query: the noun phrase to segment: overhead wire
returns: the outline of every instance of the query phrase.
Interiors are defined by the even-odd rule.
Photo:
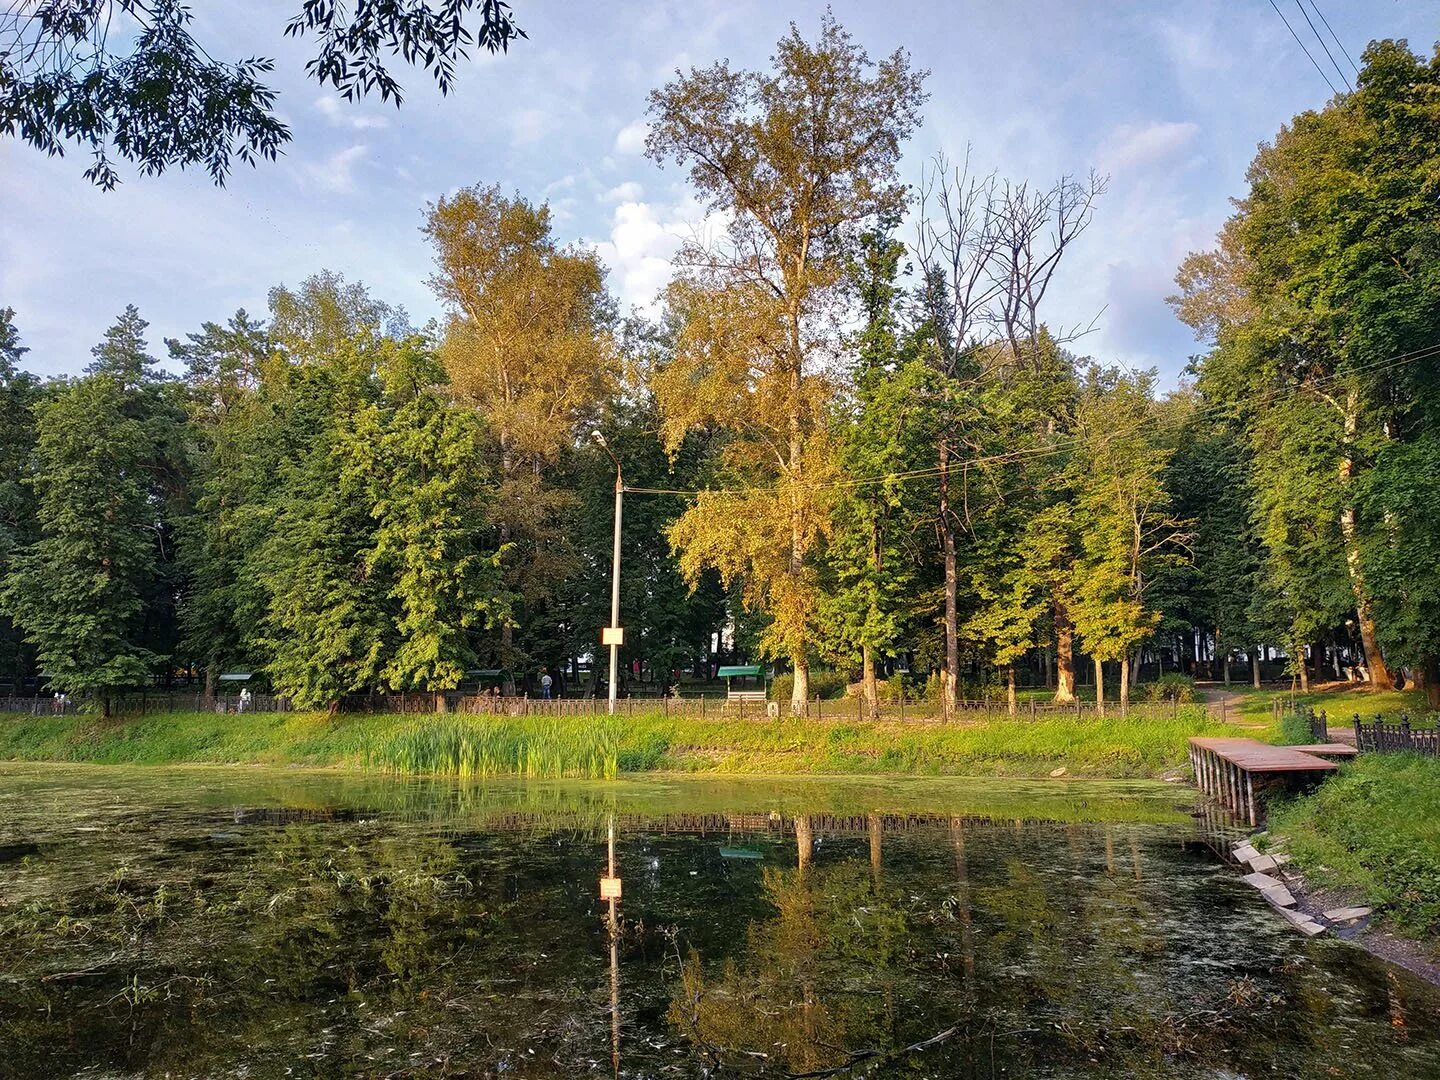
[[[1340,77],[1343,85],[1353,90],[1348,77],[1335,59],[1324,39],[1319,32],[1304,6],[1303,0],[1296,0],[1297,5],[1311,30]]]
[[[1349,52],[1341,42],[1322,11],[1318,7],[1316,0],[1311,0],[1311,5],[1330,34],[1338,49],[1346,58],[1357,78],[1361,72]]]
[[[1295,40],[1322,78],[1326,82],[1333,94],[1338,94],[1339,92],[1324,70],[1316,60],[1284,14],[1274,0],[1269,0],[1270,5],[1290,32]]]
[[[955,460],[942,467],[938,465],[917,469],[865,477],[856,477],[812,485],[812,490],[823,491],[932,478],[966,469],[1061,454],[1094,443],[1101,443],[1135,433],[1158,420],[1152,413],[1130,425],[1108,432],[1065,439],[1041,446]],[[1375,374],[1440,356],[1440,341],[1431,345],[1316,379],[1300,387],[1279,387],[1248,399],[1248,404],[1255,405],[1302,390],[1316,390],[1361,374]],[[624,486],[624,493],[692,497],[703,495],[747,495],[779,492],[779,486],[771,484],[726,488],[687,489]],[[1216,403],[1194,410],[1192,417],[1221,416],[1234,410],[1230,403]]]

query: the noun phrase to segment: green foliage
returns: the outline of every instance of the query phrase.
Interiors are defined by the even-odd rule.
[[[1176,672],[1169,672],[1160,676],[1155,680],[1144,684],[1144,698],[1149,701],[1162,701],[1189,704],[1197,700],[1195,681],[1192,677]]]
[[[837,700],[845,697],[849,681],[844,672],[822,669],[812,669],[809,678],[809,690],[811,699],[818,697],[824,700]],[[775,676],[770,683],[769,692],[770,700],[778,702],[788,702],[792,697],[794,675],[790,673],[783,673]]]
[[[35,486],[41,538],[12,556],[0,596],[6,613],[23,628],[54,688],[108,699],[115,690],[145,682],[157,658],[142,645],[146,594],[157,573],[154,507],[145,480],[150,447],[143,422],[125,415],[125,390],[111,374],[95,374],[78,381],[38,407]]]
[[[1409,754],[1377,754],[1364,756],[1342,767],[1340,774],[1326,781],[1315,793],[1271,811],[1271,834],[1285,837],[1294,862],[1317,884],[1359,889],[1366,903],[1378,906],[1389,923],[1402,932],[1429,939],[1440,929],[1440,836],[1435,823],[1440,820],[1440,760]]]
[[[120,183],[111,156],[132,162],[143,175],[156,175],[170,168],[202,167],[222,186],[234,162],[249,164],[276,157],[292,136],[289,127],[275,114],[276,93],[260,80],[274,69],[274,61],[259,56],[231,61],[214,59],[226,51],[215,40],[206,45],[192,36],[193,14],[188,6],[168,0],[61,0],[25,13],[0,59],[0,135],[20,138],[48,155],[60,155],[72,144],[94,159],[83,175],[106,191]],[[286,38],[314,35],[319,47],[305,67],[310,76],[337,89],[348,100],[378,90],[382,101],[402,101],[401,88],[389,68],[397,57],[422,67],[444,93],[453,87],[457,62],[477,43],[493,53],[524,37],[503,0],[443,0],[398,6],[385,0],[359,0],[354,5],[307,0],[282,30]],[[132,18],[138,23],[138,32],[110,33],[112,19],[118,26]],[[464,20],[478,6],[481,18],[473,30]]]

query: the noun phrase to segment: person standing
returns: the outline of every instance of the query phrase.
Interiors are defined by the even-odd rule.
[[[542,696],[543,701],[552,699],[552,690],[553,680],[547,670],[542,670],[540,681]]]

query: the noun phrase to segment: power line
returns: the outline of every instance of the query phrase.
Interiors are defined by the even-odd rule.
[[[976,467],[1004,464],[1029,458],[1042,458],[1067,452],[1094,443],[1102,443],[1139,432],[1145,426],[1158,420],[1152,413],[1126,427],[1098,435],[1075,437],[1042,446],[957,460],[943,467],[935,466],[874,476],[853,478],[812,485],[813,490],[822,491],[934,478],[946,472],[953,473]],[[1253,406],[1302,390],[1316,390],[1359,374],[1374,374],[1440,356],[1440,342],[1425,347],[1322,377],[1300,387],[1279,387],[1248,399],[1247,403]],[[774,484],[732,488],[676,489],[625,486],[625,493],[690,497],[702,495],[747,495],[779,492],[779,486]],[[1227,403],[1217,403],[1196,409],[1191,415],[1198,417],[1225,415],[1232,407]]]
[[[1346,58],[1357,78],[1360,73],[1359,69],[1349,52],[1341,42],[1337,35],[1320,9],[1316,0],[1311,0],[1311,5],[1336,44],[1337,48]]]
[[[1310,28],[1325,52],[1341,79],[1343,84],[1350,88],[1349,78],[1335,60],[1323,38],[1314,24],[1304,6],[1303,0],[1296,0],[1297,6],[1301,12]]]
[[[1333,94],[1338,94],[1339,92],[1329,78],[1324,69],[1320,66],[1289,22],[1274,0],[1269,0],[1270,4],[1292,35],[1294,39],[1330,88]]]

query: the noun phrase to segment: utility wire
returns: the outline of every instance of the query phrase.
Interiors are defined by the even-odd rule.
[[[1289,22],[1274,0],[1269,0],[1271,6],[1290,32],[1294,39],[1330,88],[1333,94],[1338,94],[1339,92],[1324,70],[1319,64]]]
[[[1311,30],[1340,77],[1343,85],[1353,90],[1348,77],[1335,59],[1328,46],[1316,27],[1305,8],[1303,0],[1296,0],[1297,6],[1304,17]]]
[[[1360,75],[1360,70],[1348,51],[1340,40],[1323,13],[1318,7],[1316,0],[1311,0],[1311,5],[1330,34],[1338,49],[1346,58],[1356,76]]]
[[[1003,464],[1030,458],[1042,458],[1064,453],[1091,444],[1102,444],[1118,438],[1137,433],[1147,425],[1158,421],[1152,413],[1128,426],[1096,435],[1080,436],[1041,446],[957,460],[942,468],[936,466],[875,476],[853,478],[812,485],[812,491],[833,490],[931,478],[980,466]],[[1429,346],[1319,378],[1299,387],[1280,387],[1247,399],[1247,405],[1262,404],[1279,397],[1291,395],[1298,390],[1315,390],[1363,373],[1375,374],[1440,356],[1440,342]],[[702,494],[723,495],[774,494],[780,490],[779,485],[756,485],[747,487],[694,489],[676,489],[626,486],[623,491],[628,494],[667,495],[694,497]],[[1230,403],[1218,402],[1192,411],[1191,417],[1221,417],[1232,410]]]

